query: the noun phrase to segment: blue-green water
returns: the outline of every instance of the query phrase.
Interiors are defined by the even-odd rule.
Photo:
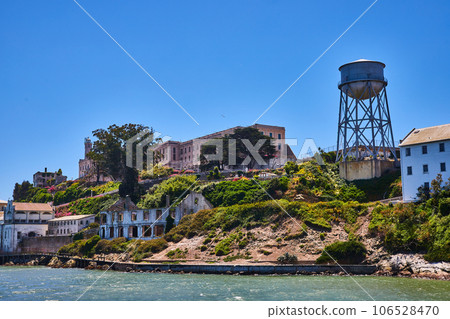
[[[349,277],[326,276],[240,276],[218,275],[183,274],[127,273],[109,271],[104,274],[80,300],[88,300],[210,300],[370,300],[367,294]],[[76,300],[104,272],[79,269],[56,269],[44,267],[0,267],[0,300]],[[368,277],[352,277],[376,300],[450,300],[450,282],[404,278]]]

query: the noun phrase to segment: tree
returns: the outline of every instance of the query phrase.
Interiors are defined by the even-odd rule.
[[[60,176],[63,174],[62,171],[62,170],[60,167],[58,171],[57,170],[57,175]]]
[[[169,213],[167,217],[166,216],[166,220],[165,233],[167,234],[174,226],[174,221],[175,221],[173,217]]]
[[[206,157],[207,155],[211,155],[216,154],[217,150],[215,145],[211,145],[211,144],[206,143],[202,145],[201,146],[200,163],[200,167],[199,167],[201,171],[206,171],[211,170],[215,167],[219,167],[219,168],[223,169],[223,161],[215,160],[208,161]]]
[[[254,148],[266,165],[268,165],[270,160],[275,157],[276,150],[275,146],[271,143],[271,138],[262,134],[258,129],[251,127],[237,128],[233,134],[227,135],[224,140],[224,155],[225,163],[230,164],[233,159],[230,153],[230,145],[232,149],[234,145],[230,144],[235,142],[236,154],[236,165],[232,164],[228,166],[237,166],[242,165],[246,166],[250,169],[254,168],[256,164],[260,164],[254,156],[246,143],[250,143]]]
[[[15,202],[18,202],[29,201],[34,194],[33,190],[34,188],[32,184],[28,181],[23,181],[22,184],[16,183],[13,192],[13,198]]]
[[[93,135],[97,138],[93,145],[92,151],[88,155],[89,158],[93,160],[96,166],[98,176],[102,170],[115,180],[124,180],[129,171],[126,170],[126,141],[134,137],[139,133],[143,133],[147,130],[149,131],[134,142],[132,157],[132,163],[136,163],[136,155],[135,148],[138,143],[155,132],[146,126],[138,124],[126,124],[121,126],[113,125],[110,126],[106,129],[100,129],[93,131]],[[145,150],[144,152],[143,164],[146,162]],[[155,143],[154,139],[149,145]]]
[[[128,167],[124,168],[125,173],[121,183],[119,187],[119,194],[121,197],[125,197],[128,195],[133,202],[136,203],[139,201],[141,194],[141,187],[138,181],[138,177],[139,175],[136,169]]]
[[[298,171],[298,166],[295,162],[289,161],[284,165],[284,169],[287,175],[290,176],[291,176]]]

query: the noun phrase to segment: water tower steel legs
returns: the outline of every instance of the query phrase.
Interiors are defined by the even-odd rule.
[[[371,81],[367,81],[360,97],[366,96],[366,99],[357,99],[349,86],[344,86],[340,91],[340,103],[339,114],[336,161],[346,161],[351,158],[358,161],[368,157],[374,159],[387,159],[389,152],[396,161],[395,147],[386,92],[386,84],[377,95],[372,86]]]

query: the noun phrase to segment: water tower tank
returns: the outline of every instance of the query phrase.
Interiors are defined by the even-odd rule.
[[[361,59],[341,66],[339,70],[341,74],[341,80],[338,86],[340,91],[340,100],[337,145],[337,161],[343,161],[388,160],[397,160],[386,90],[387,82],[384,76],[385,63]]]
[[[384,72],[385,64],[380,62],[361,59],[359,60],[342,65],[339,69],[341,73],[341,80],[338,86],[341,91],[353,98],[361,100],[367,99],[371,96],[375,96],[388,84],[384,76]]]

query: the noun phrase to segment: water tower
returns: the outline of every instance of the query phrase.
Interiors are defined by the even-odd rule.
[[[340,93],[340,103],[337,142],[337,154],[336,161],[340,163],[340,176],[348,180],[367,179],[381,176],[385,172],[396,165],[397,160],[386,91],[387,81],[384,76],[385,63],[360,59],[343,65],[338,69],[341,73],[341,80],[338,86]]]

